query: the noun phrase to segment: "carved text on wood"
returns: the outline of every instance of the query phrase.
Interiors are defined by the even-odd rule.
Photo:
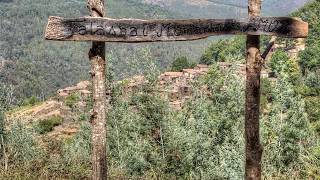
[[[212,19],[172,20],[148,20],[126,19],[93,18],[89,17],[70,19],[66,19],[58,17],[50,17],[46,32],[46,39],[51,40],[68,40],[91,41],[127,42],[142,42],[165,41],[179,41],[200,39],[215,35],[232,34],[271,35],[286,37],[306,37],[308,33],[308,24],[300,20],[293,18],[277,17],[264,18],[262,17],[252,18],[248,20],[220,19]]]

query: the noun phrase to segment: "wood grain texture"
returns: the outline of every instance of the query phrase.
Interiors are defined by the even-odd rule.
[[[151,20],[129,19],[116,19],[104,18],[86,17],[70,19],[52,16],[49,19],[45,34],[45,38],[48,40],[91,41],[114,42],[144,42],[167,41],[182,41],[202,39],[210,36],[219,35],[271,35],[280,37],[299,38],[307,37],[308,33],[308,23],[302,21],[296,18],[282,17],[253,17],[249,19],[242,20],[228,19],[201,19],[179,20]]]
[[[260,49],[260,36],[254,35],[247,35],[246,48],[247,53],[246,62],[246,85],[245,108],[245,153],[246,157],[245,172],[245,180],[260,180],[262,171],[261,166],[261,161],[263,149],[260,143],[260,123],[259,119],[260,115],[260,93],[261,95],[260,83],[261,69],[264,61],[261,56]],[[248,11],[249,17],[253,18],[260,15],[261,11],[261,0],[248,0]]]
[[[107,167],[107,159],[106,154],[107,140],[106,111],[107,107],[106,98],[106,76],[105,78],[106,70],[105,47],[105,42],[92,42],[92,47],[89,52],[89,58],[91,65],[92,87],[93,108],[91,116],[90,121],[92,125],[92,148],[91,161],[92,169],[91,180],[106,180],[108,168]],[[104,0],[87,0],[87,7],[90,13],[90,17],[96,17],[100,18],[104,16]]]

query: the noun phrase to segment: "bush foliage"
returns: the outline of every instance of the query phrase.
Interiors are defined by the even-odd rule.
[[[36,131],[40,134],[44,134],[49,132],[53,130],[54,127],[59,125],[62,124],[63,120],[62,118],[58,116],[53,116],[55,117],[50,117],[49,119],[41,120],[37,123],[36,127]]]
[[[174,60],[171,67],[171,71],[178,72],[182,71],[183,69],[194,68],[196,64],[194,63],[188,62],[190,61],[186,58],[188,57],[183,56],[176,58],[175,62]]]
[[[209,72],[192,83],[193,93],[181,110],[176,111],[169,107],[169,103],[153,93],[154,81],[159,73],[153,74],[158,64],[149,62],[153,60],[150,56],[149,51],[143,51],[133,59],[138,64],[139,60],[143,59],[142,66],[147,69],[146,74],[150,84],[132,93],[126,94],[126,98],[121,97],[121,87],[113,87],[112,108],[107,114],[107,133],[108,145],[107,150],[109,173],[110,179],[242,179],[244,172],[245,141],[244,136],[244,78],[240,77],[231,67],[229,71],[221,71],[215,62],[222,61],[243,61],[244,54],[244,39],[234,39],[222,40],[217,44],[211,45],[201,57],[201,63],[211,64]],[[320,1],[315,1],[299,11],[296,15],[308,20],[312,26],[310,31],[312,35],[306,40],[311,49],[306,51],[296,60],[290,59],[285,52],[278,50],[273,56],[270,66],[277,74],[277,78],[272,81],[262,79],[262,96],[261,133],[264,150],[263,157],[263,179],[320,179],[320,156],[319,133],[320,129],[319,104],[319,71],[317,63],[319,59],[313,48],[319,41],[315,38],[320,33],[318,20]],[[91,151],[90,136],[91,130],[86,118],[82,118],[80,130],[75,136],[59,141],[48,140],[46,149],[38,140],[39,135],[50,131],[62,122],[58,117],[42,121],[34,128],[26,127],[17,122],[10,127],[10,131],[3,133],[5,142],[1,146],[0,156],[1,160],[0,176],[6,179],[88,179],[90,174],[90,155]],[[186,58],[180,58],[175,66],[179,69],[187,64]],[[77,102],[77,98],[72,96],[67,99],[67,103],[71,108]],[[10,104],[7,94],[1,93],[0,103]],[[140,66],[136,66],[137,72],[143,73]],[[8,87],[0,86],[0,88],[8,90]],[[5,166],[11,171],[6,171]]]

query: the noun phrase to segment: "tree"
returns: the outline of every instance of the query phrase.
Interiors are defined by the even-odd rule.
[[[244,39],[240,37],[235,37],[237,38],[230,39],[220,40],[217,42],[212,43],[205,51],[200,58],[200,63],[209,65],[214,63],[215,62],[227,62],[240,61],[244,59],[244,54],[243,52],[245,51],[244,46]]]
[[[299,63],[301,67],[303,73],[305,74],[308,70],[313,71],[314,71],[320,68],[320,56],[319,51],[320,53],[320,46],[318,41],[318,45],[313,46],[309,47],[307,47],[305,51],[302,52],[299,56]]]
[[[278,79],[276,84],[272,89],[273,100],[270,112],[263,117],[264,118],[262,132],[265,149],[263,161],[265,172],[265,177],[270,177],[282,175],[290,179],[296,179],[299,174],[294,174],[293,171],[304,171],[302,163],[302,158],[308,147],[312,144],[313,138],[309,138],[313,135],[310,132],[309,121],[306,114],[305,104],[302,98],[295,92],[292,84],[286,75],[282,74]]]

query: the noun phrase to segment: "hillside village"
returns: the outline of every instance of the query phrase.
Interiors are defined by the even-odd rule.
[[[129,57],[123,54],[130,54],[136,47],[129,45],[112,45],[123,52],[119,53],[107,48],[112,74],[106,74],[108,87],[105,100],[108,104],[106,116],[107,124],[107,136],[108,178],[113,179],[210,179],[214,177],[218,179],[243,179],[245,166],[244,159],[245,141],[244,137],[246,66],[244,56],[245,38],[223,38],[215,40],[200,55],[190,56],[184,52],[196,51],[193,47],[202,48],[204,41],[196,42],[191,46],[176,44],[150,45],[153,54],[154,48],[164,50],[151,55],[146,50]],[[92,83],[86,74],[88,68],[76,59],[87,59],[87,52],[77,54],[77,48],[84,52],[84,44],[72,46],[57,44],[45,48],[41,46],[42,42],[35,40],[24,47],[23,53],[13,49],[11,54],[29,54],[25,60],[11,61],[16,57],[0,54],[0,80],[10,80],[8,84],[0,84],[0,91],[10,87],[13,91],[5,91],[15,98],[9,106],[4,106],[8,98],[0,96],[0,137],[0,179],[89,179],[91,171],[90,155],[92,148],[90,137],[92,129]],[[316,0],[292,14],[308,22],[310,27],[310,37],[303,39],[265,38],[261,38],[261,52],[270,46],[270,52],[266,58],[261,73],[260,131],[263,148],[262,167],[262,178],[267,179],[319,179],[320,175],[320,126],[319,49],[319,22],[318,13],[320,2]],[[153,7],[160,12],[172,12],[175,7],[166,8],[181,1],[146,0],[140,1],[113,1],[109,3],[114,7],[127,5],[138,6],[138,13],[146,11],[147,17]],[[138,71],[124,72],[132,67],[125,63],[130,60],[145,63],[150,59],[154,59],[160,70],[156,72],[152,68],[141,66]],[[185,57],[186,61],[183,68],[177,70],[165,65],[172,55],[167,54],[172,51],[175,56]],[[188,0],[183,8],[195,7],[200,9],[213,4],[206,0],[196,1]],[[295,0],[291,4],[302,4],[308,0]],[[119,72],[131,74],[130,76],[119,76]],[[48,48],[51,50],[45,55],[41,54]],[[7,6],[15,0],[4,2]],[[136,11],[125,9],[128,14]],[[51,65],[53,55],[56,61]],[[144,71],[153,73],[150,77]],[[15,77],[13,72],[21,73]],[[177,54],[180,49],[186,51]],[[63,70],[58,72],[60,66]],[[71,66],[66,66],[63,61]]]
[[[84,113],[88,110],[87,107],[88,99],[91,98],[91,83],[88,81],[83,81],[73,86],[58,90],[55,96],[46,101],[38,103],[33,106],[22,107],[17,110],[11,111],[7,113],[7,126],[17,120],[22,120],[22,123],[28,126],[40,121],[55,117],[59,117],[63,119],[61,125],[55,127],[47,136],[55,138],[68,137],[75,134],[79,128],[79,123],[73,122],[74,119],[78,119],[81,112]],[[192,94],[192,82],[209,71],[209,66],[199,64],[193,69],[185,69],[181,72],[164,72],[159,76],[155,90],[156,90],[156,94],[160,95],[163,99],[168,101],[171,107],[176,110],[180,110],[183,106],[184,102],[188,100]],[[122,85],[122,94],[125,96],[131,93],[138,92],[147,82],[144,76],[134,76],[134,77],[113,83],[116,85]],[[243,78],[245,77],[245,65],[240,64],[235,66],[237,68],[236,73]],[[232,64],[219,62],[219,66],[223,71],[227,71],[231,68]],[[77,96],[78,97],[72,108],[68,103],[65,100],[73,96]],[[266,72],[261,73],[264,77],[268,77],[268,73]],[[205,87],[203,87],[204,91]]]
[[[91,97],[91,91],[92,89],[90,81],[82,81],[73,86],[57,90],[56,95],[43,102],[38,103],[33,106],[29,106],[8,112],[6,116],[8,126],[17,120],[22,120],[23,124],[27,125],[31,125],[39,121],[57,117],[61,118],[63,122],[52,129],[52,131],[46,135],[53,138],[69,137],[76,134],[80,128],[79,123],[73,121],[79,118],[80,113],[88,113],[88,101]],[[156,86],[153,93],[158,95],[164,100],[169,102],[170,107],[178,111],[182,109],[185,102],[189,100],[193,94],[193,83],[200,77],[204,75],[209,71],[210,67],[209,65],[201,64],[197,64],[193,69],[184,69],[180,72],[165,72],[159,75],[157,80]],[[136,75],[131,78],[113,82],[113,86],[121,85],[121,93],[124,99],[129,94],[139,92],[144,85],[148,83],[145,77],[141,75]],[[291,46],[290,48],[286,48],[286,44],[282,43],[273,44],[273,52],[280,48],[286,49],[289,57],[294,59],[297,58],[299,53],[305,49],[305,42],[303,39],[299,39],[295,42],[295,46]],[[224,62],[216,62],[220,70],[226,73],[232,70],[236,75],[245,79],[246,75],[246,69],[245,64],[236,64]],[[261,73],[261,78],[268,78],[272,81],[276,81],[276,78],[270,69],[263,69]],[[72,105],[68,104],[68,97],[76,97]],[[202,87],[204,92],[210,93],[206,87]],[[108,90],[107,99],[111,96],[110,92]],[[269,57],[273,56],[269,53]]]

